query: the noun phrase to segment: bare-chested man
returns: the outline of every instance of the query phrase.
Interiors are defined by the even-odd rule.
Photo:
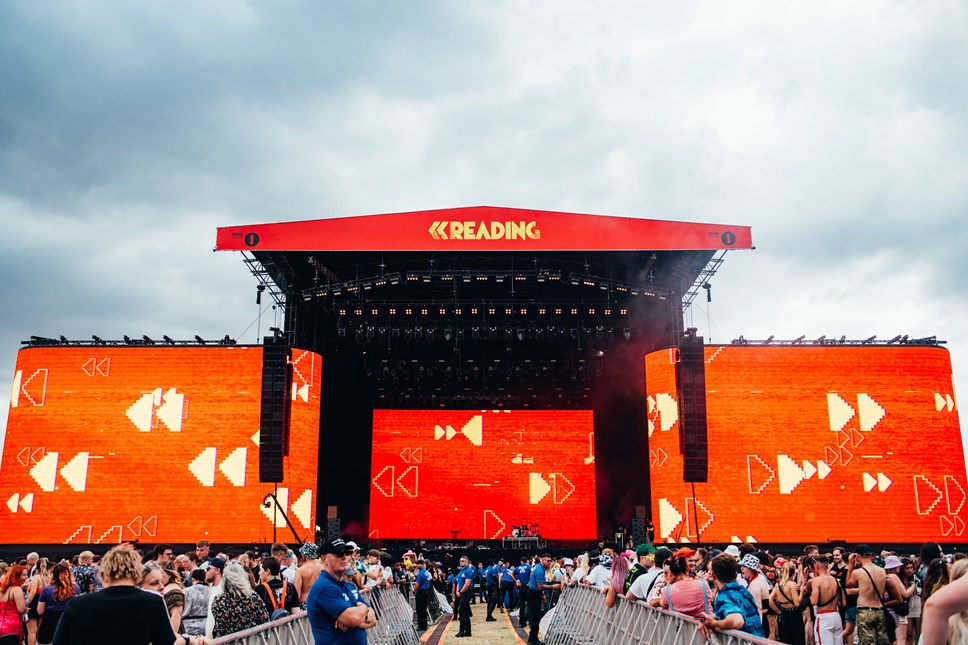
[[[305,558],[305,562],[296,570],[294,586],[298,595],[300,609],[301,608],[305,609],[309,591],[313,584],[320,576],[322,569],[322,565],[319,561],[319,550],[316,544],[312,542],[306,542],[299,548],[300,552]]]
[[[819,645],[843,645],[843,626],[838,609],[841,603],[841,591],[838,582],[829,573],[829,561],[825,555],[814,555],[813,560],[813,571],[814,575],[811,582],[811,590],[810,601],[815,610],[814,629],[815,642]]]
[[[885,588],[886,575],[884,570],[872,563],[873,550],[867,545],[857,545],[857,552],[850,555],[848,565],[847,584],[848,588],[858,587],[857,604],[857,622],[856,627],[860,645],[891,645],[884,614],[881,594]]]

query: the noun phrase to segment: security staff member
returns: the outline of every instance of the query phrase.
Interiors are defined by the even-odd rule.
[[[498,601],[498,579],[500,572],[498,565],[492,561],[485,571],[485,578],[487,594],[487,612],[486,621],[496,621],[497,619],[493,617],[493,613]]]
[[[542,591],[554,589],[557,585],[553,582],[552,559],[551,554],[541,554],[540,563],[532,569],[528,589],[528,601],[530,633],[528,641],[529,645],[543,645],[538,639],[539,625],[543,612]]]
[[[416,608],[418,624],[418,629],[422,631],[428,629],[428,603],[431,591],[431,578],[429,573],[426,569],[426,564],[423,559],[419,559],[416,563],[418,568],[415,578],[415,584]]]
[[[468,556],[461,556],[460,561],[460,568],[455,585],[458,604],[458,608],[459,630],[455,637],[471,637],[471,612],[470,603],[473,592],[473,585],[475,574],[475,568],[471,565]]]

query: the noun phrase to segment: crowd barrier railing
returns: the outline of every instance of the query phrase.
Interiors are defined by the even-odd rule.
[[[582,585],[566,588],[557,603],[548,633],[544,635],[544,642],[548,645],[751,645],[777,645],[775,641],[756,637],[737,630],[710,631],[709,641],[700,631],[698,621],[674,612],[652,607],[642,602],[630,602],[620,597],[611,609],[606,606],[605,597],[599,590]]]
[[[419,639],[412,621],[413,615],[409,604],[398,589],[374,589],[366,593],[366,600],[374,610],[377,618],[377,625],[367,631],[367,641],[373,645],[419,645]],[[308,645],[314,642],[307,614],[303,611],[275,621],[214,640],[212,645]]]

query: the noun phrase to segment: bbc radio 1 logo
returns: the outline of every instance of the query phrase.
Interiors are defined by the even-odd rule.
[[[489,222],[461,221],[434,221],[428,231],[432,238],[436,240],[536,240],[540,239],[541,234],[536,221],[493,221]]]

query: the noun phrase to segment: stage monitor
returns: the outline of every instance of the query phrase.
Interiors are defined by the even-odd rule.
[[[596,537],[595,477],[593,415],[591,410],[512,410],[480,411],[432,410],[375,410],[374,414],[369,526],[372,539],[493,540],[518,536],[558,540],[589,539]]]
[[[259,427],[263,349],[259,347],[105,346],[26,348],[18,355],[0,472],[0,544],[116,544],[122,541],[189,543],[205,538],[214,543],[260,543],[272,540],[274,523],[279,539],[293,540],[282,515],[263,502],[274,485],[259,483]],[[321,360],[315,353],[293,349],[291,448],[276,496],[303,538],[314,536]]]
[[[646,356],[646,380],[653,518],[657,541],[717,543],[742,542],[823,543],[847,541],[876,543],[963,542],[966,536],[968,486],[949,355],[943,348],[899,346],[708,346],[704,349],[709,457],[708,483],[683,483],[677,411],[674,350],[657,351]]]

